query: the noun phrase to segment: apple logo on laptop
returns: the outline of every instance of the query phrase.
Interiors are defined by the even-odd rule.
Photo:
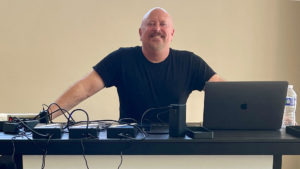
[[[244,103],[240,105],[240,108],[243,110],[247,110],[247,103]]]

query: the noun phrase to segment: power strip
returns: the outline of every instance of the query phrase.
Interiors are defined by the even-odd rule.
[[[39,114],[37,113],[0,113],[0,121],[10,121],[14,118],[16,117],[20,119],[33,119]]]

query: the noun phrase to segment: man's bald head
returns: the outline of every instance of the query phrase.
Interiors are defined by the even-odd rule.
[[[145,21],[149,17],[152,12],[157,11],[155,12],[159,11],[164,13],[169,17],[173,27],[173,22],[171,17],[168,12],[164,9],[160,7],[155,7],[151,9],[143,16],[143,17],[141,25],[142,26]]]
[[[140,39],[142,42],[143,50],[146,51],[146,50],[151,51],[168,51],[170,46],[170,44],[173,38],[174,32],[173,23],[171,18],[167,11],[165,9],[158,7],[150,9],[145,15],[144,15],[140,29],[139,28]]]

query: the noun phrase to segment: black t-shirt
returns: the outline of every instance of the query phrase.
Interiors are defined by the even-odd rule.
[[[170,49],[169,55],[163,62],[157,63],[153,63],[148,61],[143,54],[140,45],[135,47],[125,48],[121,48],[113,52],[107,56],[96,65],[93,68],[102,78],[106,87],[116,86],[119,97],[120,105],[120,118],[133,118],[139,121],[146,110],[150,108],[155,108],[167,106],[171,104],[185,104],[190,94],[193,90],[203,90],[206,81],[208,81],[215,73],[207,64],[206,62],[192,52]],[[162,115],[167,111],[161,112],[161,118],[157,115],[147,118],[151,121],[167,121],[167,116]]]

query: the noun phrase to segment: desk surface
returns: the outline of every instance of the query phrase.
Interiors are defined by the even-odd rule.
[[[168,134],[156,135],[150,135],[145,139],[141,141],[142,135],[138,135],[137,139],[106,139],[106,132],[100,132],[99,139],[69,139],[67,134],[63,135],[62,139],[54,139],[50,140],[48,146],[47,145],[47,139],[41,139],[29,140],[25,137],[19,137],[12,141],[13,135],[7,135],[0,131],[0,154],[12,154],[14,144],[16,154],[31,155],[37,155],[44,154],[44,150],[46,146],[49,155],[78,155],[82,154],[82,143],[85,150],[85,154],[94,155],[118,155],[121,151],[123,154],[134,155],[300,155],[300,138],[295,137],[285,133],[284,129],[279,131],[214,131],[214,139],[192,139],[187,136],[184,138],[169,138]]]

